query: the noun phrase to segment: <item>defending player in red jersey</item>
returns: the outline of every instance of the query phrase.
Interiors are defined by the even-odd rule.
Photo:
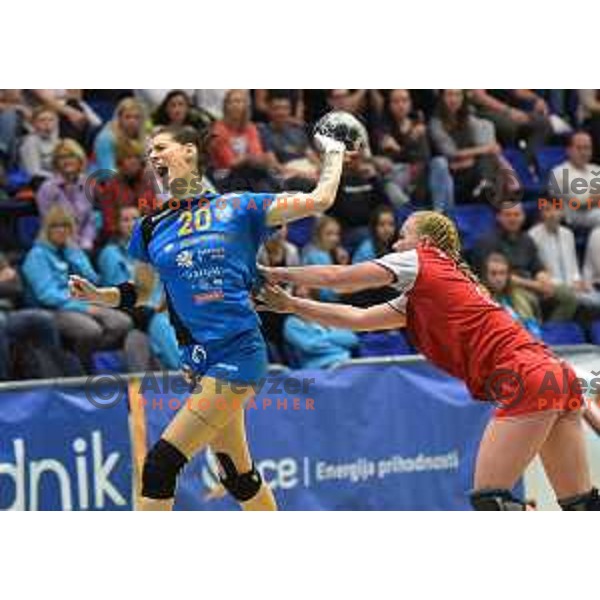
[[[273,311],[294,313],[327,325],[365,331],[405,327],[416,348],[436,366],[465,381],[473,397],[479,400],[496,402],[498,408],[484,435],[479,452],[471,501],[475,510],[526,510],[526,505],[514,497],[511,491],[535,456],[539,454],[563,510],[600,510],[600,496],[591,483],[582,428],[583,399],[575,373],[544,344],[535,339],[500,306],[494,302],[462,259],[458,232],[449,219],[437,213],[420,212],[407,219],[395,248],[395,253],[369,263],[347,267],[309,267],[290,269],[265,269],[265,275],[270,282],[262,298]],[[367,288],[393,286],[401,295],[390,303],[366,309],[317,302],[292,297],[275,284],[282,282],[318,288],[328,287],[340,292],[352,292]]]

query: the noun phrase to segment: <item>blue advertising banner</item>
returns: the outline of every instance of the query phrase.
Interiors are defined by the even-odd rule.
[[[132,510],[132,467],[127,402],[121,402],[109,408],[100,408],[90,403],[86,396],[84,388],[63,389],[41,388],[29,391],[0,392],[0,510]]]
[[[260,471],[273,488],[282,510],[468,510],[468,492],[472,487],[476,450],[491,413],[489,406],[473,402],[462,383],[448,377],[423,361],[410,364],[356,364],[329,371],[303,371],[271,376],[247,407],[247,420],[250,445]],[[177,504],[179,510],[231,510],[235,505],[229,498],[206,500],[207,496],[219,496],[214,458],[208,450],[190,464],[180,482]],[[165,383],[158,380],[143,387],[147,404],[149,445],[157,441],[177,405],[172,393],[164,395],[155,390]]]

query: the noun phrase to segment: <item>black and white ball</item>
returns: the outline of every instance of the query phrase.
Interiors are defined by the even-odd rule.
[[[365,131],[364,127],[356,117],[349,113],[344,111],[334,111],[327,114],[319,120],[314,129],[314,135],[322,135],[336,140],[343,143],[348,151],[358,151],[366,146]]]

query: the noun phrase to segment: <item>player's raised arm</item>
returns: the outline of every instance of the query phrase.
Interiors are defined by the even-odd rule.
[[[364,133],[365,129],[358,119],[348,112],[340,111],[333,111],[324,116],[316,125],[314,138],[316,146],[323,153],[323,167],[319,181],[313,193],[286,193],[278,195],[269,210],[267,217],[268,226],[277,226],[284,223],[324,213],[332,206],[335,200],[342,173],[345,152],[355,153],[363,150],[369,144]]]
[[[269,226],[276,226],[289,222],[324,213],[332,206],[335,200],[342,173],[346,148],[343,143],[321,135],[316,135],[315,140],[323,153],[323,165],[319,180],[315,189],[310,193],[286,193],[278,194],[269,209],[267,216],[267,222]]]
[[[314,321],[326,326],[350,329],[356,331],[377,331],[402,328],[406,326],[406,317],[388,304],[379,305],[367,309],[363,309],[341,304],[325,303],[294,297],[280,287],[268,284],[264,289],[259,297],[260,301],[264,303],[265,309],[259,307],[259,310],[270,310],[274,312],[286,314],[295,314],[306,319]]]
[[[283,268],[271,268],[261,267],[260,271],[269,282],[274,284],[285,283],[304,286],[313,289],[327,288],[342,293],[351,293],[364,290],[384,287],[392,284],[395,278],[393,273],[374,262],[367,262],[355,265],[345,266],[332,265],[328,266],[314,266]]]

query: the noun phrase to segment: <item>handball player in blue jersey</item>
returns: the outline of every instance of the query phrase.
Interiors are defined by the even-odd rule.
[[[175,417],[146,458],[143,473],[142,497],[138,505],[140,510],[171,510],[174,502],[177,478],[190,459],[209,445],[218,459],[222,484],[245,510],[276,510],[276,501],[254,465],[247,445],[244,418],[244,404],[253,394],[252,385],[267,374],[267,356],[252,298],[252,291],[257,282],[256,255],[271,227],[324,212],[334,203],[342,171],[346,145],[327,136],[316,135],[315,139],[323,154],[323,168],[317,187],[312,193],[257,194],[243,193],[221,196],[206,192],[201,188],[207,152],[206,142],[193,128],[167,126],[152,135],[150,161],[159,176],[168,178],[172,201],[139,221],[133,233],[129,250],[132,258],[151,264],[158,273],[165,289],[171,322],[177,334],[183,371],[195,387],[190,399]],[[71,281],[72,296],[115,307],[132,308],[142,301],[131,283],[113,288],[98,288],[76,276]]]

